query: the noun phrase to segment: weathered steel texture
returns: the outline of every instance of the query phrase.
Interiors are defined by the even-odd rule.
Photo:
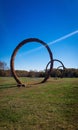
[[[11,72],[19,87],[20,86],[24,86],[26,85],[22,83],[18,77],[15,71],[14,67],[14,63],[15,57],[18,51],[23,45],[28,43],[31,42],[37,42],[43,45],[47,50],[49,54],[51,63],[50,65],[50,69],[49,69],[48,73],[46,73],[44,78],[41,82],[35,83],[32,84],[38,84],[46,82],[46,81],[49,77],[51,71],[53,67],[53,56],[51,51],[49,47],[46,43],[39,39],[35,38],[29,38],[22,41],[22,42],[18,44],[18,45],[13,52],[12,56],[11,57],[10,65],[11,69]]]

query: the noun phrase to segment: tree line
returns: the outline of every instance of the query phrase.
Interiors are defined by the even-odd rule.
[[[60,78],[65,77],[78,77],[78,69],[75,69],[71,68],[73,69],[68,68],[70,69],[66,69],[64,70],[60,69],[56,70],[58,69],[53,69],[51,72],[50,76],[53,77],[62,77]],[[46,73],[47,72],[41,71],[35,71],[29,70],[31,71],[20,70],[16,70],[16,73],[18,77],[44,77]],[[0,70],[0,77],[8,77],[12,76],[11,71],[9,70]]]
[[[53,77],[61,77],[59,78],[68,77],[78,77],[78,69],[72,68],[66,68],[65,70],[61,69],[52,69],[50,76]],[[31,71],[20,70],[16,70],[16,73],[18,77],[46,77],[44,76],[48,73],[44,71],[37,71],[29,70]],[[4,62],[1,62],[0,60],[0,77],[8,77],[12,76],[11,71],[7,66],[8,65]]]

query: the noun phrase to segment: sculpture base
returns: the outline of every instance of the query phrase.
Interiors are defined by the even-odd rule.
[[[17,84],[18,87],[26,87],[26,84]]]

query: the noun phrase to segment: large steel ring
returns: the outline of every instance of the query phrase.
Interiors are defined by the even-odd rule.
[[[45,77],[44,78],[41,82],[35,83],[32,84],[37,84],[44,83],[49,77],[51,71],[53,67],[53,56],[51,51],[49,47],[46,43],[39,39],[35,38],[28,38],[30,39],[26,39],[19,43],[16,48],[15,48],[11,57],[10,65],[11,69],[12,76],[13,76],[16,81],[19,87],[20,86],[24,86],[26,85],[22,83],[18,77],[15,71],[14,66],[14,60],[16,55],[18,51],[23,45],[28,43],[31,42],[37,42],[41,44],[46,48],[48,52],[50,57],[50,61],[52,61],[50,65],[50,68],[47,74],[45,72]]]

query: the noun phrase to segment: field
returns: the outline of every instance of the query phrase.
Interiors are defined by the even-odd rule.
[[[64,78],[62,79],[58,78],[57,80],[52,78],[49,79],[46,83],[33,86],[29,86],[25,88],[24,87],[20,88],[19,88],[15,85],[16,83],[13,78],[4,77],[6,78],[4,78],[0,77],[0,130],[78,130],[78,78]],[[25,80],[25,78],[22,78],[22,80]]]

